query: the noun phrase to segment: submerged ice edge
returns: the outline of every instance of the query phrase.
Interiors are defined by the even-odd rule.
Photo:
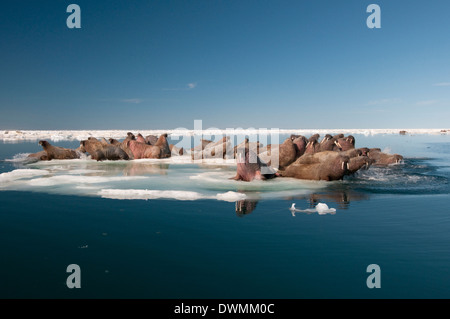
[[[33,141],[41,139],[47,139],[52,141],[77,140],[83,140],[92,137],[108,137],[118,139],[125,138],[128,132],[139,132],[143,135],[160,135],[165,133],[175,136],[221,135],[227,135],[231,132],[235,135],[243,135],[270,134],[270,129],[251,129],[232,129],[234,130],[220,129],[190,130],[184,129],[154,130],[0,130],[0,140],[5,142],[24,141]],[[304,135],[317,133],[321,134],[334,133],[370,135],[385,134],[399,134],[400,131],[405,131],[409,134],[447,134],[450,129],[412,129],[398,128],[396,129],[276,129],[279,134],[300,134]]]

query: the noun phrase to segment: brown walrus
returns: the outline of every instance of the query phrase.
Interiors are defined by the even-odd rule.
[[[80,142],[80,148],[82,152],[86,152],[90,154],[92,159],[99,161],[108,160],[128,160],[129,158],[126,152],[117,145],[106,144],[106,145],[102,142],[97,141],[93,140],[84,140]]]
[[[348,169],[347,175],[353,174],[355,173],[362,168],[368,169],[372,163],[373,162],[368,156],[362,155],[360,156],[356,156],[349,159],[349,164],[348,162],[347,171]]]
[[[283,171],[279,171],[280,176],[285,177],[293,177],[298,179],[331,181],[343,179],[343,177],[347,174],[349,158],[341,155],[337,152],[331,151],[325,151],[312,154],[305,154],[290,165]]]
[[[381,151],[382,150],[374,148],[376,149],[370,149],[368,153],[368,157],[373,161],[373,165],[376,166],[386,166],[399,163],[403,160],[403,156],[398,154],[389,154],[381,152]]]
[[[160,157],[163,158],[171,157],[171,151],[168,143],[167,138],[168,135],[165,133],[160,136],[157,141],[154,145],[155,146],[160,148],[160,153],[161,151]]]
[[[236,176],[230,179],[246,181],[271,179],[279,175],[275,170],[260,159],[255,153],[250,150],[240,149],[237,154],[237,169]]]
[[[36,153],[30,154],[26,157],[30,158],[34,158],[38,160],[38,161],[41,160],[41,161],[48,160],[46,151],[41,151]]]
[[[146,141],[144,137],[143,138],[142,134],[138,133],[136,136],[136,141],[143,143],[146,143]]]
[[[341,138],[338,139],[337,142],[339,145],[342,151],[347,151],[347,150],[355,148],[355,138],[351,135],[349,135],[349,136]]]
[[[126,142],[130,140],[132,140],[131,136],[127,136],[127,137],[123,142],[119,142],[118,140],[111,138],[109,140],[110,144],[113,145],[118,146],[124,151],[127,153],[128,157],[130,160],[134,159],[133,153],[131,151],[126,145]],[[131,134],[130,132],[129,134]]]
[[[305,154],[312,154],[316,153],[320,151],[320,145],[318,141],[318,140],[320,136],[319,134],[313,134],[308,140],[308,142],[305,149]]]
[[[173,144],[170,144],[169,147],[170,151],[172,156],[182,156],[184,153],[184,151],[183,147],[179,148]]]
[[[58,159],[62,160],[63,159],[76,159],[80,158],[80,154],[75,151],[76,150],[71,149],[54,146],[52,145],[48,142],[44,140],[40,140],[39,143],[43,148],[47,155],[47,159],[46,160]]]
[[[308,142],[306,138],[307,137],[305,137],[301,135],[291,135],[291,138],[296,149],[296,159],[303,155],[305,153]]]
[[[128,140],[125,145],[131,150],[134,159],[142,159],[146,158],[151,159],[157,159],[161,158],[161,148],[157,146],[147,145],[149,144],[139,142],[135,140]]]

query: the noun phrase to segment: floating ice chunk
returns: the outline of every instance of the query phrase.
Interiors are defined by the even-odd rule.
[[[295,208],[295,203],[292,203],[291,207],[289,209],[291,212],[293,216],[295,216],[295,212],[314,213],[316,213],[316,212],[320,215],[331,214],[335,214],[336,210],[335,208],[329,208],[328,205],[327,205],[323,203],[318,203],[315,208],[309,209],[300,210]]]
[[[322,215],[325,214],[330,213],[332,214],[336,212],[336,209],[332,208],[329,208],[326,204],[322,203],[318,203],[316,206],[316,211],[317,209],[318,214]]]
[[[219,200],[230,202],[235,202],[241,200],[247,199],[247,197],[245,194],[241,193],[233,192],[234,191],[229,191],[225,193],[220,193],[216,195],[216,198]]]

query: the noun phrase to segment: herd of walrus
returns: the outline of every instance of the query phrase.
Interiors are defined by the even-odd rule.
[[[246,181],[271,179],[277,177],[288,177],[309,180],[322,180],[326,181],[341,180],[344,176],[354,174],[361,169],[367,169],[371,166],[386,166],[401,162],[404,158],[398,154],[389,154],[382,152],[380,148],[355,148],[355,138],[351,135],[338,134],[333,136],[327,133],[320,142],[320,134],[315,134],[307,138],[301,135],[292,135],[281,144],[271,144],[264,146],[258,142],[251,142],[247,139],[242,143],[231,148],[230,137],[226,137],[216,142],[202,139],[200,144],[190,149],[190,156],[194,159],[219,158],[235,158],[237,163],[236,174],[232,179]],[[167,134],[163,134],[159,136],[151,135],[145,137],[140,134],[135,135],[129,132],[123,141],[112,139],[90,137],[80,142],[80,146],[76,149],[71,149],[55,146],[44,140],[38,141],[44,151],[28,155],[32,159],[45,161],[81,158],[82,153],[89,154],[92,160],[100,161],[109,160],[159,159],[185,155],[184,149],[168,143]],[[272,163],[273,159],[277,159],[279,163]]]

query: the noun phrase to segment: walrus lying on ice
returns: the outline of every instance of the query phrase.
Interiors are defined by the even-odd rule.
[[[43,148],[47,156],[46,160],[59,159],[75,159],[80,158],[80,154],[78,153],[74,150],[55,146],[51,145],[48,141],[42,140],[38,142]]]

